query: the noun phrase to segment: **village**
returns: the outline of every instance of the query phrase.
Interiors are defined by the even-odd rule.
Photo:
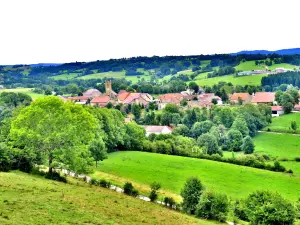
[[[126,90],[122,90],[118,93],[114,92],[112,88],[112,81],[105,81],[105,94],[96,89],[89,89],[81,94],[83,95],[70,97],[66,96],[58,96],[65,101],[70,101],[75,102],[75,104],[89,105],[99,107],[105,107],[109,104],[114,106],[118,104],[128,105],[137,104],[147,108],[151,102],[158,106],[158,110],[164,109],[167,104],[173,104],[189,108],[197,107],[210,109],[212,105],[225,106],[231,105],[254,104],[254,105],[261,104],[267,104],[271,106],[272,110],[272,116],[279,116],[284,114],[283,107],[278,105],[275,99],[275,92],[256,92],[251,95],[247,92],[243,93],[234,93],[229,96],[229,103],[224,103],[221,98],[213,93],[205,93],[201,87],[199,93],[195,93],[192,90],[188,89],[179,93],[168,93],[161,95],[156,98],[147,93],[127,92]],[[300,111],[300,105],[294,105],[294,111]],[[182,104],[182,102],[186,102],[186,104]]]

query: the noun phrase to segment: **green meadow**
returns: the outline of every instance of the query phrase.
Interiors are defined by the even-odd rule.
[[[27,94],[33,98],[34,99],[40,98],[45,96],[42,94],[34,93],[32,90],[32,88],[15,88],[13,89],[4,89],[0,90],[0,94],[2,92],[9,92],[22,93]]]
[[[300,133],[300,113],[290,113],[292,114],[288,114],[277,117],[272,118],[272,123],[263,130],[268,130],[275,132],[287,132],[292,133],[291,124],[292,121],[296,121],[298,127],[296,131],[296,133]]]
[[[78,76],[78,73],[65,73],[67,74],[62,74],[55,76],[54,76],[49,77],[55,80],[66,80],[73,79]]]
[[[299,157],[300,155],[300,136],[296,136],[291,134],[285,134],[263,133],[258,133],[253,139],[255,146],[255,153],[270,155],[270,156],[275,157],[279,160],[283,158],[286,158],[290,160],[294,160],[295,157]]]
[[[253,191],[263,189],[268,189],[272,191],[277,191],[290,200],[295,200],[299,198],[300,188],[300,178],[292,175],[247,167],[213,161],[191,158],[142,152],[128,151],[126,152],[116,152],[108,155],[108,159],[101,162],[98,170],[99,174],[95,171],[94,178],[101,178],[106,174],[111,175],[111,182],[117,182],[121,179],[135,182],[135,183],[147,186],[153,182],[158,182],[162,185],[162,189],[175,194],[179,195],[182,188],[186,180],[190,177],[194,176],[199,177],[207,189],[214,190],[218,192],[225,193],[229,196],[235,199],[245,197]]]
[[[242,71],[247,71],[258,70],[262,70],[266,68],[262,65],[255,65],[255,61],[244,61],[246,62],[241,62],[238,66],[234,67],[237,69],[235,70]]]
[[[255,75],[245,76],[241,76],[237,77],[233,75],[219,76],[220,77],[206,78],[206,75],[208,74],[203,73],[205,74],[200,74],[195,81],[198,85],[202,86],[206,85],[207,86],[212,86],[220,82],[229,82],[233,84],[234,85],[241,85],[243,86],[248,84],[249,85],[261,85],[261,81],[262,77],[267,76],[264,74]]]
[[[216,222],[197,219],[153,203],[147,203],[141,200],[107,189],[91,186],[75,179],[68,179],[69,184],[66,184],[19,172],[12,172],[8,173],[0,173],[0,224],[7,225],[17,225],[22,224],[26,225],[37,224],[123,224],[127,225],[134,224],[199,224],[206,225],[219,224]]]

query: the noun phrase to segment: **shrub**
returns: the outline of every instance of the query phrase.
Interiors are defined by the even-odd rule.
[[[273,167],[274,171],[282,172],[285,172],[286,168],[285,170],[285,166],[284,168],[278,161],[275,161],[274,164],[274,169]]]
[[[210,219],[214,219],[223,222],[225,222],[229,211],[229,202],[227,196],[222,194],[218,194],[213,192],[205,192],[201,195],[196,211],[196,216],[201,218]]]
[[[294,223],[296,216],[296,214],[294,206],[277,193],[273,193],[268,191],[258,191],[249,195],[245,202],[245,211],[248,218],[251,224],[281,224],[290,225]]]
[[[124,188],[124,193],[128,195],[133,196],[135,197],[139,195],[139,192],[133,187],[132,183],[128,182],[127,181],[124,185],[123,190]]]
[[[233,210],[234,216],[240,219],[241,220],[245,221],[249,221],[247,216],[246,213],[245,209],[245,205],[244,201],[241,201],[237,200],[234,205],[234,209]]]
[[[111,185],[112,184],[104,179],[102,179],[99,181],[99,185],[102,187],[106,188],[110,188]]]
[[[19,155],[14,156],[13,160],[12,161],[12,169],[17,169],[23,172],[30,173],[34,165],[33,164],[32,159],[24,155],[19,154]]]
[[[151,191],[149,196],[150,200],[150,201],[154,202],[157,198],[158,196],[157,192],[161,187],[162,186],[158,183],[155,182],[151,184]]]
[[[99,185],[99,181],[96,179],[92,178],[90,183],[93,185],[99,186],[97,185]]]
[[[176,205],[176,204],[175,200],[171,197],[166,197],[165,196],[164,201],[165,206],[170,208],[171,209],[175,207]]]
[[[183,204],[182,202],[183,211],[190,214],[195,214],[197,203],[198,205],[199,199],[203,191],[204,187],[199,179],[195,177],[192,177],[187,180],[181,192],[181,196],[183,197]]]
[[[4,143],[0,143],[0,171],[2,172],[6,172],[10,171],[11,167],[11,155],[8,148]]]
[[[59,175],[61,174],[57,172],[53,172],[51,173],[47,172],[46,174],[45,172],[45,178],[58,181],[61,182],[62,182],[66,183],[67,181],[66,177]]]

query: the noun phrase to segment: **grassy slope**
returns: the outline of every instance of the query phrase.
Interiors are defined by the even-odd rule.
[[[63,74],[55,76],[54,76],[49,77],[55,80],[67,80],[75,78],[77,75],[78,77],[78,73],[71,73],[67,74]]]
[[[182,187],[187,178],[194,176],[199,177],[208,189],[213,189],[219,192],[225,193],[234,198],[239,198],[244,197],[255,190],[264,189],[268,189],[279,192],[287,198],[293,200],[297,200],[300,190],[300,178],[285,174],[234,165],[212,161],[189,158],[141,152],[116,152],[109,155],[108,159],[102,162],[99,168],[100,171],[116,176],[116,180],[119,177],[134,181],[138,183],[148,185],[155,181],[161,183],[163,189],[167,190],[176,194],[179,194]]]
[[[280,134],[264,133],[260,133],[253,139],[255,146],[255,153],[261,153],[276,157],[279,159],[282,158],[287,158],[291,160],[295,157],[300,156],[300,136],[296,136],[289,134]]]
[[[270,129],[271,131],[278,132],[291,132],[290,125],[291,127],[291,121],[296,121],[297,125],[300,126],[300,113],[293,113],[289,114],[283,115],[279,117],[272,118],[272,123],[267,127],[264,130]],[[300,133],[300,128],[298,127],[297,133]]]
[[[258,70],[265,69],[265,67],[261,65],[255,65],[255,61],[248,61],[244,62],[241,62],[238,66],[234,67],[237,69],[235,70],[242,71],[247,71]]]
[[[142,201],[110,190],[97,187],[92,187],[77,181],[73,181],[73,185],[60,183],[18,172],[13,172],[9,173],[0,173],[0,224],[8,224],[12,225],[27,224],[202,224],[207,225],[217,223],[212,221],[199,220],[179,213],[151,203],[146,203]]]
[[[30,95],[32,98],[36,99],[41,97],[45,97],[44,96],[43,94],[38,94],[33,92],[32,89],[33,88],[16,88],[12,89],[4,89],[0,90],[0,94],[2,92],[11,92],[22,93]]]
[[[260,85],[262,77],[267,76],[263,74],[259,74],[261,75],[242,76],[238,77],[231,75],[217,77],[205,79],[204,77],[197,77],[195,81],[198,84],[202,86],[206,85],[208,86],[212,86],[217,83],[222,81],[225,82],[230,82],[234,85],[243,85],[243,86],[247,84],[250,85]],[[204,76],[206,75],[201,75]]]

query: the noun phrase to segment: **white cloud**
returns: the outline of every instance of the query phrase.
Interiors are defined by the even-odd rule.
[[[0,2],[0,23],[1,27],[0,40],[0,64],[84,61],[135,56],[208,54],[236,52],[241,50],[266,49],[272,50],[286,48],[299,47],[299,36],[298,26],[299,20],[298,11],[300,4],[297,0],[276,1],[266,0],[209,0],[205,1],[195,0],[175,0],[171,1],[163,0],[80,0],[10,0]]]

